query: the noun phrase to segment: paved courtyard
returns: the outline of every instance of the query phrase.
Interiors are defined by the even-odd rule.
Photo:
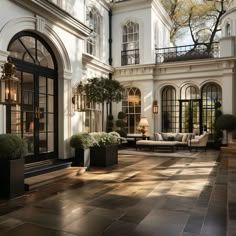
[[[227,183],[224,168],[221,163],[217,162],[218,152],[213,150],[205,152],[194,152],[182,151],[172,154],[165,153],[159,154],[121,150],[119,156],[119,164],[110,168],[91,169],[83,174],[78,176],[68,178],[43,187],[34,192],[30,192],[22,197],[9,201],[0,201],[0,235],[17,236],[29,235],[36,236],[144,236],[226,236],[226,217]]]

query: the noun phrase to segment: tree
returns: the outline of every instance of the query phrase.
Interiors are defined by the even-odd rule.
[[[220,30],[220,20],[222,16],[225,12],[225,6],[228,0],[162,0],[163,6],[167,11],[173,23],[170,36],[171,37],[171,41],[175,46],[176,39],[181,37],[185,34],[187,29],[188,29],[194,45],[194,49],[200,44],[206,44],[206,50],[211,49],[212,44],[217,38],[217,34]]]
[[[108,118],[109,105],[113,102],[117,102],[117,103],[121,101],[123,92],[123,87],[119,82],[119,81],[106,78],[102,77],[100,78],[94,77],[96,78],[88,79],[86,84],[85,84],[84,88],[87,98],[89,102],[100,103],[102,104],[102,128],[104,131],[104,104],[106,103],[107,107],[106,112],[107,110],[107,116]]]

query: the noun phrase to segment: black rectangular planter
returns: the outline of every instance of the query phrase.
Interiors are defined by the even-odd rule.
[[[108,146],[100,147],[91,147],[90,150],[90,165],[93,166],[101,167],[105,167],[117,164],[118,162],[118,145],[106,145]]]
[[[20,196],[24,194],[24,158],[20,158],[22,159],[10,160],[4,159],[0,159],[0,197],[9,199],[14,198]]]

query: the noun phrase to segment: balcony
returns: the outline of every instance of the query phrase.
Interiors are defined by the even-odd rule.
[[[134,50],[129,50],[121,51],[121,63],[122,67],[124,65],[128,65],[139,64],[139,49],[132,49]]]
[[[173,47],[165,48],[158,48],[155,50],[156,58],[156,64],[158,64],[166,62],[172,62],[181,61],[192,60],[208,58],[215,58],[219,57],[219,43],[215,41],[212,45],[208,44],[198,44],[198,45],[194,47],[194,45],[189,45]]]

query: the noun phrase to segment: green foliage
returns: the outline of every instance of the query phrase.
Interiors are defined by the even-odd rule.
[[[118,132],[120,136],[123,137],[127,137],[127,132],[123,129],[119,129],[121,130],[116,130],[117,134]]]
[[[118,114],[118,119],[121,119],[122,120],[126,118],[126,113],[122,111],[121,110]]]
[[[113,144],[118,144],[120,141],[120,137],[119,133],[112,131],[114,132],[108,132],[110,133],[104,132],[93,132],[89,134],[93,137],[94,141],[95,139],[94,146],[105,146]]]
[[[94,140],[89,133],[77,133],[79,134],[75,134],[71,136],[70,142],[70,146],[73,148],[77,148],[86,149],[93,146],[94,144]]]
[[[110,114],[109,116],[108,114],[108,120],[111,121],[112,121],[114,117],[112,117],[114,116]]]
[[[116,122],[116,126],[122,129],[123,128],[126,126],[126,122],[124,120],[118,119]]]
[[[11,160],[22,158],[26,153],[27,150],[26,141],[19,136],[14,134],[1,134],[0,137],[0,158],[3,158]]]
[[[220,20],[222,16],[225,12],[225,8],[228,0],[200,0],[162,0],[161,1],[169,16],[172,22],[172,26],[170,34],[171,43],[175,44],[176,40],[181,38],[186,35],[186,32],[189,31],[193,42],[196,46],[200,43],[210,43],[210,45],[217,40],[217,33],[220,29]],[[206,49],[209,50],[209,48]]]
[[[221,130],[232,131],[236,129],[236,116],[235,116],[231,114],[225,114],[221,115],[221,116],[217,118],[216,123],[216,127]]]
[[[96,78],[89,79],[87,80],[87,84],[85,84],[84,89],[86,93],[87,97],[90,102],[101,103],[108,102],[106,103],[115,102],[120,102],[122,98],[122,94],[124,89],[122,85],[118,81],[107,78],[102,78],[104,77],[99,78],[95,77]]]

